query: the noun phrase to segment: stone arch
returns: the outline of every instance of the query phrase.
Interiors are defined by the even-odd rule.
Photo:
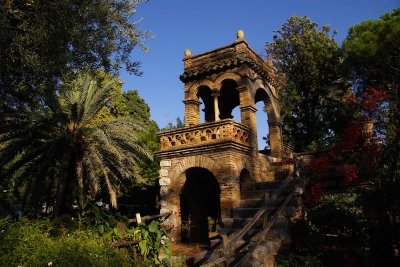
[[[240,185],[240,191],[249,190],[250,190],[253,188],[254,180],[252,176],[251,175],[249,170],[245,168],[243,168],[240,173],[239,177]]]
[[[217,88],[219,91],[222,86],[222,82],[225,80],[231,80],[235,81],[238,85],[238,87],[241,83],[243,78],[238,74],[234,72],[225,72],[217,77],[214,82],[215,88]]]
[[[180,176],[188,169],[195,167],[203,168],[208,170],[216,177],[218,177],[221,169],[221,165],[216,161],[207,157],[199,155],[195,156],[194,156],[182,158],[179,163],[172,168],[170,172],[172,180],[174,181]],[[180,186],[184,186],[182,181]]]
[[[282,158],[283,149],[282,136],[282,132],[280,120],[280,114],[279,107],[275,99],[276,98],[271,97],[271,92],[263,88],[259,88],[255,91],[254,100],[254,104],[260,101],[264,101],[264,110],[267,114],[268,128],[269,131],[267,137],[268,137],[270,149],[265,151],[265,153],[270,153],[271,156],[279,159]]]
[[[220,113],[219,115],[220,119],[231,119],[235,117],[233,113],[234,109],[239,107],[240,105],[240,100],[239,91],[237,90],[238,86],[238,82],[234,80],[229,78],[230,79],[225,79],[221,81],[220,85],[222,86],[218,88],[219,92],[219,98],[218,96],[219,109]],[[236,120],[240,122],[240,113],[235,115],[238,115],[239,118],[235,118]]]
[[[199,81],[194,82],[185,92],[185,99],[188,100],[198,100],[198,89],[202,86],[206,86],[210,88],[211,90],[215,87],[214,85],[215,83],[211,80],[206,78]]]
[[[269,119],[274,119],[272,120],[276,121],[280,119],[280,115],[279,106],[278,106],[274,96],[273,96],[271,91],[263,87],[257,87],[253,92],[253,100],[254,106],[258,101],[263,101],[268,110],[267,109]]]
[[[201,120],[201,113],[200,111],[202,111],[204,116],[204,122],[210,122],[215,121],[215,110],[214,106],[213,93],[210,87],[209,87],[205,85],[200,85],[197,89],[197,96],[200,102],[200,106],[203,105],[203,109],[199,110],[199,114]]]
[[[234,172],[235,170],[235,176],[238,177],[240,176],[240,172],[244,169],[247,169],[249,171],[250,175],[252,175],[251,170],[251,162],[248,160],[242,160],[235,164]]]

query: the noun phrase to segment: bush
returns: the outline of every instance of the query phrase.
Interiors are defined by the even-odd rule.
[[[278,255],[277,262],[277,266],[280,267],[319,267],[323,266],[321,261],[320,261],[318,257],[307,255],[285,254],[287,255]]]
[[[50,221],[30,221],[26,219],[15,221],[8,218],[4,219],[0,219],[0,250],[2,252],[0,256],[0,266],[102,266],[132,266],[133,262],[129,258],[125,257],[121,254],[108,243],[100,239],[98,234],[90,230],[76,230],[69,233],[65,232],[60,235],[54,236],[55,230]]]

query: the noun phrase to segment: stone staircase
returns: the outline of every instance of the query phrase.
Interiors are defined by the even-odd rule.
[[[294,192],[293,185],[298,182],[293,180],[282,186],[283,180],[278,180],[270,182],[255,183],[251,190],[242,191],[240,203],[238,208],[233,209],[231,218],[224,218],[218,232],[220,234],[211,239],[211,249],[197,254],[193,261],[195,266],[275,266],[275,256],[280,248],[284,247],[290,239],[288,235],[288,219],[296,215],[297,209],[301,203],[301,199],[300,195]],[[233,250],[229,255],[223,255],[225,246],[231,240],[249,223],[254,223],[252,227],[241,237],[236,241]],[[268,216],[256,217],[262,208]],[[262,233],[266,226],[269,228],[266,234]],[[272,204],[274,205],[265,206],[269,199]],[[282,192],[278,196],[274,196],[279,190]],[[269,216],[274,216],[272,224]],[[279,214],[273,215],[279,208]],[[275,198],[273,202],[271,202],[271,196]],[[286,199],[290,193],[289,199]]]

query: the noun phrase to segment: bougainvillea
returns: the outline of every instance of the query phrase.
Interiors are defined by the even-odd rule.
[[[362,94],[360,98],[360,103],[362,108],[368,111],[375,109],[378,107],[379,103],[387,99],[388,96],[387,91],[383,90],[379,90],[373,87],[367,87]]]
[[[315,160],[311,163],[309,169],[312,171],[322,171],[327,169],[330,167],[329,156],[330,155],[324,154],[320,156]]]
[[[322,181],[318,181],[309,188],[306,193],[304,197],[303,202],[306,206],[312,206],[319,205],[321,202],[322,197],[324,193],[325,183]]]
[[[347,182],[351,182],[357,179],[358,177],[358,170],[357,166],[353,165],[349,165],[349,166],[344,167],[343,171],[344,175],[344,180]]]
[[[372,164],[376,163],[381,153],[380,146],[376,143],[371,143],[367,142],[370,137],[368,133],[363,131],[363,126],[366,126],[365,122],[374,118],[374,112],[381,112],[383,103],[388,99],[387,91],[378,89],[371,87],[367,87],[359,96],[351,95],[345,101],[350,104],[356,105],[359,111],[359,116],[354,122],[347,125],[339,135],[338,139],[327,152],[316,158],[309,166],[309,170],[315,173],[327,171],[333,167],[333,162],[340,158],[340,163],[347,166],[341,169],[341,176],[345,182],[349,183],[354,181],[359,178],[359,170],[356,164],[357,160],[355,154],[360,146],[367,144],[364,148],[364,152],[368,153],[369,162]],[[320,178],[309,187],[304,198],[304,204],[311,206],[318,205],[324,192],[326,182]],[[396,133],[400,134],[400,129],[396,129]]]

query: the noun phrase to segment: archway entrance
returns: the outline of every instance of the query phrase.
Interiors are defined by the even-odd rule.
[[[197,167],[186,170],[186,181],[184,185],[180,196],[181,200],[180,202],[182,227],[181,236],[182,242],[198,243],[210,245],[209,234],[210,228],[215,227],[220,218],[220,188],[218,182],[212,173],[206,169]]]
[[[254,181],[253,181],[251,176],[248,170],[244,169],[243,169],[240,174],[240,191],[249,190],[253,189],[253,187]]]

